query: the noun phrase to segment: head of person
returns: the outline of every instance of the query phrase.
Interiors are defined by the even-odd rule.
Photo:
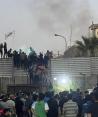
[[[68,94],[68,100],[72,100],[72,94]]]
[[[39,93],[38,100],[40,101],[44,100],[44,94],[43,93]]]
[[[8,99],[9,98],[5,95],[2,97],[2,101],[6,102]]]
[[[59,99],[59,95],[57,93],[54,97],[55,99]]]
[[[33,101],[37,101],[38,97],[38,95],[34,94],[33,95]]]
[[[98,88],[98,81],[96,85]]]
[[[53,91],[49,93],[49,98],[53,98],[54,96],[54,92]]]
[[[77,92],[80,93],[80,89],[78,87]]]
[[[97,82],[96,86],[93,91],[94,92],[98,91],[98,84]]]
[[[15,96],[12,94],[8,97],[12,100],[15,100]]]
[[[50,96],[50,92],[46,92],[45,95],[45,97],[49,97]]]
[[[95,101],[98,101],[98,91],[95,91],[94,93],[94,97]]]
[[[7,45],[6,41],[5,43],[4,41],[4,45]]]
[[[85,91],[85,96],[89,95],[89,91]]]
[[[91,101],[94,101],[94,92],[92,92],[90,93]]]

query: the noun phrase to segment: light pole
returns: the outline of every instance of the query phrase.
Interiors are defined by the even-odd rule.
[[[64,39],[65,43],[65,52],[67,48],[67,44],[66,37],[63,36],[58,34],[54,34],[54,36],[58,36]]]
[[[83,77],[83,89],[85,92],[86,88],[86,74],[82,73],[79,74]]]

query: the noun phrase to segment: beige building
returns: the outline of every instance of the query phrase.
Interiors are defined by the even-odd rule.
[[[98,24],[93,24],[92,22],[92,24],[89,28],[91,38],[93,36],[97,38],[98,38]]]

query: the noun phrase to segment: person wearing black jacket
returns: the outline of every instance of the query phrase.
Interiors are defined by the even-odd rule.
[[[58,103],[56,99],[54,97],[52,93],[50,97],[50,98],[47,103],[48,103],[49,109],[48,114],[47,112],[47,117],[58,117]]]
[[[17,117],[23,117],[23,107],[24,105],[20,98],[21,97],[17,97],[15,101],[15,105]]]

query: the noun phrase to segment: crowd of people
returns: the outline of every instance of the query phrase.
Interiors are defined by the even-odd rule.
[[[32,48],[32,47],[29,48],[29,52],[30,51],[28,55],[24,51],[20,49],[19,51],[15,50],[14,51],[10,48],[8,51],[7,44],[5,41],[3,45],[3,43],[0,44],[0,50],[1,58],[7,58],[12,57],[13,59],[14,66],[18,68],[22,68],[28,71],[29,75],[31,81],[29,82],[33,82],[32,80],[36,79],[35,78],[36,76],[38,80],[39,79],[38,77],[46,76],[41,74],[46,74],[46,69],[48,68],[48,64],[49,60],[53,57],[53,55],[52,51],[46,50],[48,51],[44,54],[40,52],[39,54],[36,53]]]
[[[13,54],[13,56],[14,66],[18,68],[22,68],[28,71],[30,80],[30,84],[35,83],[33,84],[38,83],[41,81],[44,81],[41,79],[46,79],[47,70],[49,61],[52,57],[52,52],[51,52],[47,50],[47,51],[44,56],[42,53],[39,53],[39,55],[35,54],[37,53],[31,49],[31,51],[28,56],[24,51],[23,53],[21,49],[18,53],[18,51],[14,51]]]
[[[34,92],[30,94],[31,93],[24,93],[21,91],[15,95],[10,94],[2,95],[0,97],[0,117],[16,117],[17,114],[17,117],[98,117],[98,85],[97,83],[97,88],[96,86],[90,94],[88,91],[83,92],[85,93],[83,94],[78,88],[77,91],[70,90],[70,92],[68,91],[61,92],[58,94],[54,94],[54,92],[53,91],[49,92],[43,93]]]
[[[48,51],[44,54],[40,52],[38,55],[32,48],[31,46],[29,49],[29,54],[27,55],[25,51],[24,53],[24,51],[20,49],[19,51],[15,50],[12,50],[11,47],[8,51],[7,44],[5,41],[3,45],[3,43],[0,44],[0,49],[1,59],[4,58],[9,58],[9,57],[13,58],[14,67],[19,68],[21,68],[27,71],[28,71],[28,73],[30,80],[30,84],[35,83],[35,82],[38,83],[42,81],[46,81],[48,64],[50,59],[54,56],[53,55],[52,51],[46,50]],[[44,79],[46,80],[41,80]]]
[[[0,50],[1,58],[4,58],[13,57],[14,65],[17,67],[22,67],[26,69],[32,66],[33,63],[33,65],[36,64],[40,66],[42,66],[42,65],[46,67],[47,69],[48,65],[48,60],[53,57],[53,53],[51,51],[47,50],[48,51],[44,54],[40,52],[38,56],[36,53],[32,48],[33,47],[28,48],[30,49],[30,51],[29,55],[25,54],[27,53],[25,52],[20,49],[19,51],[15,50],[14,51],[10,48],[8,51],[7,44],[5,41],[3,45],[3,43],[0,44]]]
[[[13,53],[14,65],[17,67],[22,67],[26,69],[31,67],[32,65],[45,66],[46,69],[48,66],[48,62],[51,57],[52,59],[52,52],[51,52],[47,50],[47,52],[43,55],[44,54],[40,52],[38,56],[35,51],[31,51],[28,56],[25,52],[22,52],[21,48],[19,52],[17,51],[13,51]]]

